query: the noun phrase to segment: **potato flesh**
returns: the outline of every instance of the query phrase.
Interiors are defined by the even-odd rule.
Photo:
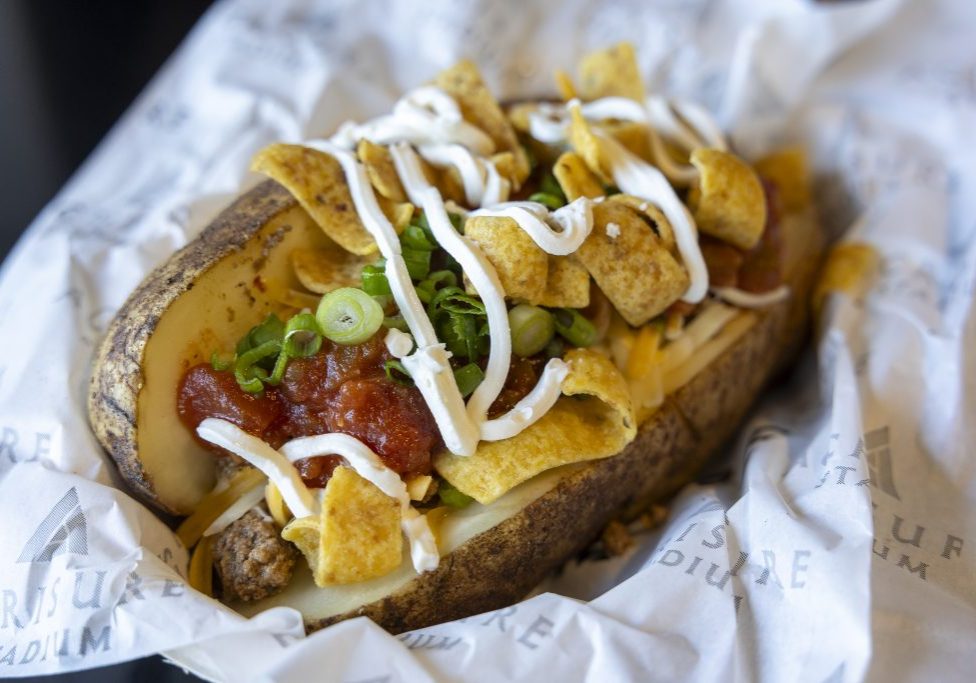
[[[159,499],[179,513],[190,514],[200,499],[214,486],[214,460],[179,420],[176,399],[180,380],[187,367],[210,360],[212,351],[231,352],[238,339],[269,313],[282,311],[285,307],[279,303],[288,288],[299,288],[288,258],[293,249],[323,247],[328,240],[302,209],[296,207],[278,215],[266,225],[237,252],[218,261],[194,281],[194,286],[176,299],[165,311],[145,346],[143,361],[143,385],[138,396],[137,437],[139,457]]]

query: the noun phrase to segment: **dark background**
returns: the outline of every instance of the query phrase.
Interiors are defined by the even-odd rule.
[[[50,0],[0,0],[0,174],[0,260],[4,259],[20,235],[90,153],[171,54],[211,3],[201,0],[58,1]],[[73,674],[24,680],[89,682],[118,681],[198,681],[155,657],[135,662]]]

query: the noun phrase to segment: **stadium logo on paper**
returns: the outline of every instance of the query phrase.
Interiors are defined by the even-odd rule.
[[[17,560],[18,563],[46,563],[51,561],[53,557],[66,553],[88,555],[86,518],[78,500],[76,489],[72,487],[56,504],[36,529],[22,550]]]

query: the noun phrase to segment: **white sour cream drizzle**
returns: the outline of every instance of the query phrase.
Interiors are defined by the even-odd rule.
[[[712,288],[712,293],[721,299],[735,306],[742,308],[763,308],[784,300],[790,296],[790,288],[784,284],[768,292],[754,293],[731,287]]]
[[[471,213],[472,217],[479,216],[507,217],[514,220],[544,252],[555,255],[567,255],[575,252],[588,237],[593,228],[592,200],[581,197],[551,213],[540,203],[527,201],[502,203],[486,209],[480,209]]]
[[[672,225],[677,245],[690,280],[688,289],[681,298],[685,302],[698,303],[706,296],[708,289],[708,273],[698,242],[697,228],[690,212],[677,195],[668,179],[679,180],[681,175],[689,181],[697,177],[697,170],[690,166],[681,169],[666,152],[654,126],[659,126],[676,136],[678,141],[691,149],[707,144],[725,149],[726,144],[717,126],[703,109],[683,103],[679,112],[701,125],[704,132],[696,133],[675,116],[666,102],[658,98],[648,98],[647,107],[627,98],[610,97],[582,104],[576,99],[566,105],[544,104],[529,116],[530,134],[543,142],[555,144],[565,141],[568,133],[570,109],[578,107],[585,118],[598,120],[611,118],[647,123],[654,159],[661,170],[637,157],[615,140],[599,131],[594,132],[603,139],[610,158],[611,172],[615,184],[625,193],[645,199],[659,206]]]
[[[248,434],[230,422],[215,418],[207,418],[198,426],[197,433],[203,439],[232,452],[247,461],[265,474],[279,489],[285,502],[296,517],[319,516],[321,506],[302,481],[292,463],[302,459],[324,455],[339,455],[362,477],[372,483],[384,493],[397,500],[401,510],[401,527],[410,544],[412,562],[417,572],[431,571],[439,565],[439,553],[432,533],[425,516],[421,515],[411,506],[404,482],[398,474],[384,465],[377,454],[356,438],[343,434],[327,434],[295,439],[287,443],[278,451],[260,439]],[[214,522],[204,535],[221,531]],[[263,498],[263,486],[256,489]],[[253,506],[256,502],[248,506],[237,518]],[[237,503],[242,506],[244,497]]]

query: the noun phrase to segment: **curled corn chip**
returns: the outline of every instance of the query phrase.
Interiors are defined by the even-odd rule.
[[[528,300],[533,304],[550,307],[565,308],[586,308],[590,303],[590,276],[586,269],[572,256],[560,256],[548,255],[548,271],[545,290],[537,300]]]
[[[600,124],[601,130],[618,141],[629,151],[638,157],[646,161],[652,161],[649,133],[646,124],[632,121],[605,121]]]
[[[629,43],[624,42],[608,49],[592,53],[584,57],[579,64],[580,85],[579,94],[586,101],[613,96],[630,98],[643,103],[645,96],[645,92],[633,45]]]
[[[602,182],[609,184],[612,179],[611,170],[612,166],[609,162],[601,139],[594,131],[584,117],[579,107],[570,107],[569,141],[574,150],[581,157],[592,172],[597,175]]]
[[[568,200],[573,201],[579,197],[596,198],[604,195],[604,188],[590,170],[582,157],[574,152],[565,152],[558,158],[553,166],[553,174]]]
[[[578,96],[576,89],[569,74],[561,70],[557,70],[554,75],[557,88],[562,99],[566,101],[570,100]]]
[[[397,203],[407,202],[407,197],[401,183],[391,156],[388,150],[363,138],[357,146],[357,156],[364,166],[371,184],[382,197]]]
[[[327,484],[321,505],[320,515],[295,519],[282,530],[281,537],[297,545],[308,561],[316,584],[320,587],[336,584],[354,583],[385,575],[399,566],[402,560],[403,541],[400,529],[401,515],[398,501],[388,496],[349,467],[337,467]]]
[[[398,203],[380,196],[377,201],[381,209],[394,228],[397,234],[402,233],[412,218],[414,213],[414,208],[412,204],[408,202]]]
[[[514,158],[515,180],[513,184],[516,189],[528,177],[529,169],[528,158],[519,143],[510,122],[485,84],[476,66],[468,60],[464,60],[437,75],[435,84],[450,95],[457,101],[464,119],[481,129],[492,139],[496,146],[496,152],[511,152]]]
[[[428,493],[432,494],[431,488],[437,488],[431,475],[414,475],[405,482],[408,494],[411,500],[422,501],[427,499]]]
[[[660,239],[662,244],[673,254],[678,255],[675,236],[670,222],[661,210],[654,204],[633,195],[618,194],[607,198],[607,202],[625,204],[650,219],[654,231]]]
[[[689,206],[700,230],[742,249],[751,249],[759,240],[765,227],[767,210],[764,190],[757,174],[749,165],[731,153],[715,149],[699,148],[692,153],[691,162],[699,171],[700,177],[697,185],[693,185],[689,193]]]
[[[456,488],[483,504],[489,504],[517,485],[546,470],[562,465],[608,457],[621,451],[636,436],[636,422],[626,381],[610,360],[592,349],[574,349],[565,356],[571,370],[562,384],[564,397],[560,398],[552,409],[537,422],[512,438],[495,442],[482,442],[473,456],[461,457],[445,452],[435,457],[434,468]]]
[[[545,292],[548,274],[548,256],[513,219],[505,217],[473,216],[465,223],[465,236],[480,247],[494,267],[507,297],[520,300],[538,301]]]
[[[312,249],[295,249],[290,256],[292,266],[299,281],[306,289],[317,294],[324,294],[341,287],[359,287],[361,280],[361,273],[364,266],[370,263],[375,259],[352,255],[335,245],[326,248]]]
[[[688,275],[649,223],[638,213],[624,203],[607,201],[593,206],[594,229],[575,255],[628,324],[639,326],[662,312],[685,292],[689,283]]]
[[[811,191],[810,174],[806,152],[802,147],[796,146],[781,149],[759,159],[754,165],[757,172],[760,176],[773,182],[785,209],[789,213],[801,211],[811,205]]]
[[[355,208],[343,171],[338,161],[326,153],[306,147],[279,143],[264,148],[252,159],[251,170],[267,175],[288,189],[329,238],[348,251],[358,255],[374,254],[377,248],[374,240],[364,227]]]
[[[825,299],[830,292],[842,292],[853,298],[863,297],[880,270],[881,259],[877,251],[866,243],[839,243],[830,250],[811,297],[815,314],[819,317]]]

